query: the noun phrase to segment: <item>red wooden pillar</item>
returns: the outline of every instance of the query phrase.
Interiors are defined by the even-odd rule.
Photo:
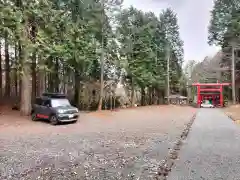
[[[200,91],[200,87],[201,86],[197,85],[197,106],[200,107],[201,101]]]
[[[223,91],[222,85],[220,85],[220,106],[223,107],[223,95],[222,91]]]
[[[216,106],[216,95],[214,95],[213,98],[213,105]]]

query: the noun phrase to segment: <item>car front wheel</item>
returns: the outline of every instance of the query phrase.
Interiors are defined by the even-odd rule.
[[[57,125],[58,124],[58,120],[56,116],[54,115],[50,117],[50,123],[53,125]]]
[[[35,112],[32,112],[31,116],[32,120],[33,121],[37,121],[37,117]]]

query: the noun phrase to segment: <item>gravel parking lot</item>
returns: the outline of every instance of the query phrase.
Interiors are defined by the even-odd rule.
[[[144,180],[151,179],[155,176],[160,162],[167,156],[168,151],[184,129],[184,125],[190,121],[196,110],[190,107],[166,106],[150,106],[131,109],[120,110],[116,112],[111,112],[107,111],[82,114],[79,120],[76,124],[67,124],[56,126],[52,126],[44,122],[32,122],[26,118],[11,114],[0,115],[0,179],[12,179],[16,180],[25,179],[50,179],[54,180],[69,179],[87,179],[97,179],[101,180],[106,179],[140,179]]]

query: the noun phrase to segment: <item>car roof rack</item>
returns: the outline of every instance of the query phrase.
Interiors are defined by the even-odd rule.
[[[43,93],[42,95],[43,97],[54,98],[66,98],[66,95],[65,94],[57,93]]]

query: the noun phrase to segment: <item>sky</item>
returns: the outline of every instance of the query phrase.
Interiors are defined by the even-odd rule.
[[[217,47],[209,46],[207,42],[208,34],[208,27],[210,19],[210,12],[213,7],[213,0],[140,0],[124,0],[123,7],[128,7],[132,5],[136,8],[145,11],[150,11],[154,12],[158,16],[162,10],[169,7],[173,9],[177,14],[178,18],[178,22],[180,29],[180,36],[184,43],[184,58],[185,62],[191,60],[201,61],[207,56],[212,56],[220,49]]]

